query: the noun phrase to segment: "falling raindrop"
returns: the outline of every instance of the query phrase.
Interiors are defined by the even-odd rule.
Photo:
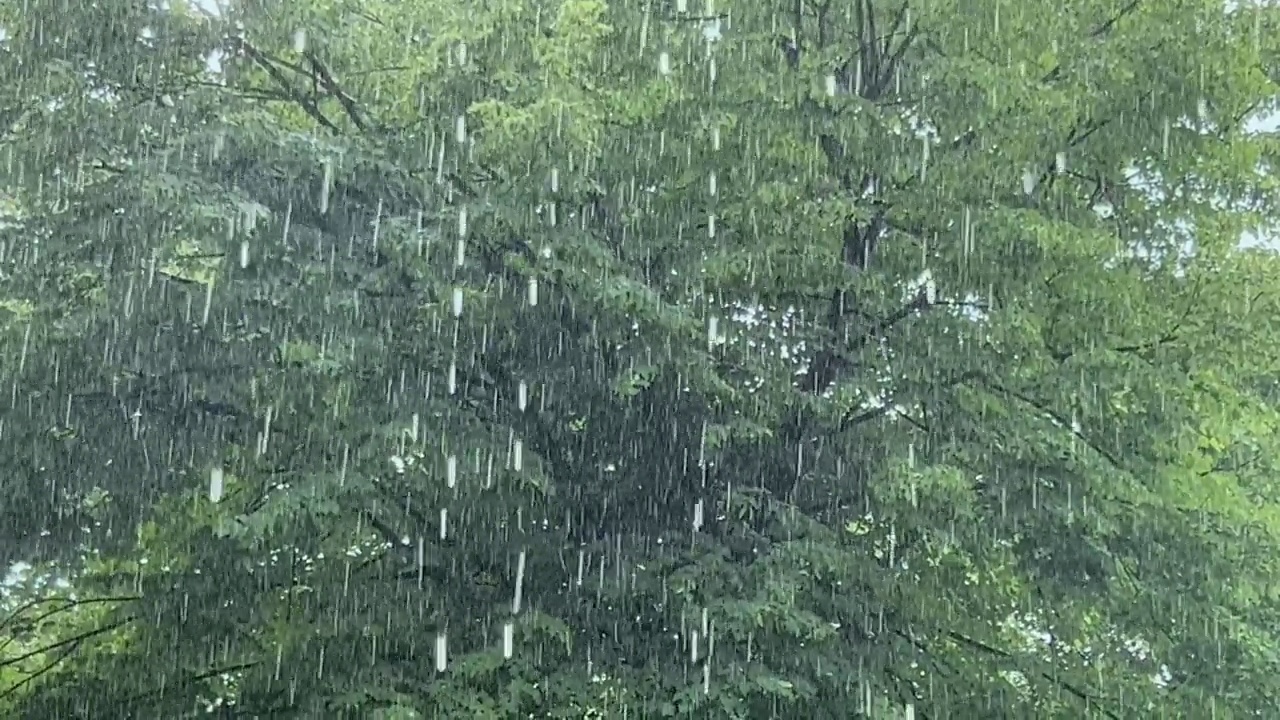
[[[718,191],[718,180],[716,172],[712,171],[709,176],[708,184],[709,186],[709,195],[716,196]]]
[[[514,442],[513,447],[512,466],[515,471],[521,471],[523,464],[523,444],[521,440],[517,439]]]
[[[455,120],[455,139],[458,144],[463,144],[466,142],[467,136],[466,120],[465,115],[459,115]]]
[[[1162,156],[1167,158],[1170,148],[1170,143],[1171,125],[1170,121],[1166,118],[1163,123],[1162,134]]]
[[[452,489],[456,487],[457,483],[458,460],[456,455],[452,455],[447,458],[446,465],[446,483],[448,488]]]
[[[422,588],[425,577],[425,538],[419,536],[417,541],[416,558],[418,587]]]
[[[1067,161],[1065,152],[1058,152],[1055,157],[1054,169],[1056,173],[1060,175],[1065,173],[1067,169]]]
[[[466,242],[466,238],[468,231],[468,214],[465,206],[459,209],[458,218],[458,237],[456,245],[456,252],[455,265],[460,268],[465,264]]]
[[[205,296],[202,316],[201,325],[205,327],[209,323],[212,305],[213,286],[213,282],[205,282]]]
[[[527,285],[527,297],[528,305],[531,307],[537,306],[538,302],[538,286],[537,279],[533,277],[529,277]]]
[[[248,268],[250,257],[249,245],[247,240],[243,240],[240,245],[239,254],[239,264],[241,269]]]
[[[963,252],[966,257],[974,252],[974,239],[971,209],[967,206],[964,211],[962,225],[962,242]]]
[[[1021,182],[1023,193],[1029,196],[1033,194],[1035,190],[1037,182],[1037,178],[1034,172],[1031,168],[1025,168],[1021,177]]]
[[[436,638],[435,647],[435,662],[437,672],[444,672],[447,668],[447,636],[443,633],[439,633]]]
[[[520,550],[517,560],[517,566],[516,579],[512,604],[512,615],[519,615],[522,603],[522,588],[525,571],[526,561],[526,551]]]
[[[293,51],[300,54],[306,50],[307,44],[307,34],[305,29],[299,28],[293,33]]]
[[[828,97],[835,97],[837,90],[837,80],[835,74],[828,74],[825,79],[825,89]]]
[[[520,381],[518,388],[517,398],[518,396],[518,409],[522,412],[526,410],[528,402],[528,386],[524,381]]]
[[[439,533],[439,537],[441,541],[447,540],[448,534],[448,512],[447,508],[441,508],[439,512],[439,522],[440,528]]]
[[[209,495],[211,501],[215,503],[219,502],[223,496],[224,484],[224,470],[220,467],[213,467],[210,472]]]
[[[330,202],[330,196],[334,179],[333,172],[333,164],[331,160],[325,160],[324,164],[322,185],[320,193],[319,206],[319,210],[320,214],[326,214],[328,210]]]
[[[662,76],[670,75],[671,71],[671,60],[670,55],[664,51],[659,54],[659,71]]]
[[[452,360],[448,372],[448,378],[447,382],[448,388],[448,394],[452,396],[456,393],[457,387],[457,364]]]
[[[925,180],[927,176],[927,169],[930,158],[931,145],[929,137],[922,138],[922,148],[920,172],[921,181]]]
[[[463,308],[463,292],[461,288],[454,288],[452,292],[452,313],[455,318],[461,316]]]
[[[457,58],[459,66],[465,66],[468,61],[468,45],[464,42],[459,42],[457,49]]]
[[[503,625],[503,656],[506,660],[512,658],[514,649],[514,623],[508,622]]]
[[[557,193],[559,190],[559,174],[558,169],[552,168],[550,172],[550,185],[552,193]]]

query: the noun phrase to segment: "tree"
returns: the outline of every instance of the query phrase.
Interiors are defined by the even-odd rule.
[[[1240,126],[1272,97],[1273,10],[1168,0],[1115,7],[944,3],[705,7],[598,3],[242,3],[213,15],[192,6],[77,8],[36,0],[5,10],[9,226],[4,229],[4,367],[12,392],[4,510],[18,533],[51,527],[50,562],[88,553],[73,576],[77,594],[113,599],[70,614],[0,662],[14,716],[181,716],[217,706],[256,716],[581,716],[847,717],[849,713],[973,717],[1253,714],[1276,704],[1273,479],[1275,258],[1237,247],[1241,233],[1266,223],[1272,141]],[[74,29],[57,38],[37,19],[57,13]]]

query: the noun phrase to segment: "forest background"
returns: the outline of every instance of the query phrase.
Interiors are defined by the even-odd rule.
[[[1280,257],[1253,242],[1274,223],[1276,138],[1255,125],[1275,109],[1280,20],[1272,7],[1191,0],[775,0],[562,0],[243,0],[228,6],[4,0],[0,19],[0,560],[10,571],[0,617],[0,713],[7,717],[714,718],[1250,718],[1280,707],[1280,487],[1277,483]]]

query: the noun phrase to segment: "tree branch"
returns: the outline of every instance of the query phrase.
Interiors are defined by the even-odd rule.
[[[260,51],[243,38],[235,38],[235,42],[242,52],[269,75],[291,99],[319,124],[334,133],[341,133],[340,129],[324,115],[314,100],[300,91],[293,85],[276,64],[288,65],[282,61],[275,60]]]
[[[321,86],[336,98],[353,124],[362,132],[368,132],[368,125],[364,120],[357,104],[346,92],[341,89],[328,69],[320,60],[313,50],[308,50],[305,55],[312,67],[315,76],[319,81]]]

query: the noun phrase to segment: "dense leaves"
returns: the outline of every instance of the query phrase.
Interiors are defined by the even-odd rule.
[[[1239,238],[1265,228],[1276,193],[1271,136],[1245,130],[1274,100],[1275,11],[1192,0],[1121,3],[883,2],[710,5],[624,2],[242,2],[231,5],[0,3],[5,222],[0,229],[0,370],[10,391],[0,415],[4,559],[36,564],[8,592],[0,642],[0,702],[11,717],[590,717],[1254,717],[1279,703],[1275,564],[1280,548],[1274,466],[1280,261]]]

